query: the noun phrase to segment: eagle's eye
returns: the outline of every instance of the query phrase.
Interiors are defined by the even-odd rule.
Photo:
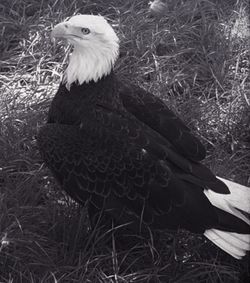
[[[85,35],[90,33],[90,30],[87,28],[81,28],[81,32]]]

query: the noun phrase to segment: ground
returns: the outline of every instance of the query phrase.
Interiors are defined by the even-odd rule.
[[[36,143],[36,136],[40,126],[45,123],[49,104],[58,86],[70,49],[62,45],[53,45],[50,39],[51,26],[76,13],[99,13],[107,17],[121,38],[121,52],[116,71],[124,81],[129,80],[161,97],[189,126],[203,142],[207,149],[207,157],[204,162],[218,175],[250,186],[250,136],[249,21],[248,1],[242,0],[171,0],[161,18],[149,15],[147,1],[143,0],[57,0],[2,0],[0,6],[0,204],[0,282],[179,282],[248,282],[250,273],[248,264],[249,256],[241,261],[235,260],[215,247],[201,236],[193,235],[185,231],[153,233],[150,239],[138,239],[134,246],[130,247],[116,237],[116,231],[104,231],[102,227],[90,228],[85,208],[79,207],[64,195],[39,156]]]

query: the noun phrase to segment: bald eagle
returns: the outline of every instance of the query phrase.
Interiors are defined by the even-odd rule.
[[[102,211],[119,223],[130,222],[135,226],[144,225],[153,229],[174,229],[183,228],[195,233],[201,233],[226,252],[238,259],[242,258],[250,248],[250,222],[246,215],[250,209],[250,191],[247,187],[216,177],[210,170],[199,162],[205,158],[205,149],[201,143],[184,124],[166,105],[162,100],[136,86],[121,84],[112,69],[119,55],[119,39],[111,26],[102,16],[86,15],[77,15],[64,22],[57,24],[52,31],[52,37],[66,39],[74,48],[59,88],[50,106],[47,124],[41,128],[38,137],[38,145],[43,158],[64,191],[80,204],[89,203],[90,215]]]

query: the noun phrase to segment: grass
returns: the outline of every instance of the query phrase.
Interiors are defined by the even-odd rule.
[[[54,1],[50,0],[2,0],[0,6],[0,189],[0,282],[184,282],[248,282],[250,271],[248,263],[249,257],[240,262],[231,258],[199,236],[183,231],[174,233],[156,232],[147,239],[140,239],[131,246],[117,237],[118,228],[108,231],[99,226],[89,230],[88,219],[85,208],[80,208],[64,195],[41,160],[36,147],[36,135],[40,126],[45,123],[48,106],[57,89],[61,74],[67,61],[68,48],[61,46],[53,46],[49,39],[51,27],[73,13],[100,13],[108,17],[121,38],[121,55],[115,70],[122,79],[131,81],[163,98],[203,141],[208,152],[205,162],[215,173],[246,185],[250,185],[250,135],[249,24],[247,1],[219,1],[213,0],[173,1],[164,17],[156,19],[149,16],[147,1],[137,0]]]

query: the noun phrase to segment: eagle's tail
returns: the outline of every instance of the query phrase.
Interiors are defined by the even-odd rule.
[[[230,194],[220,194],[215,192],[211,190],[205,190],[204,192],[209,200],[213,205],[219,209],[218,211],[226,212],[225,216],[226,215],[230,214],[232,221],[227,220],[231,218],[224,218],[227,219],[226,227],[231,225],[230,232],[227,232],[227,227],[221,229],[209,229],[205,231],[204,235],[215,244],[223,250],[235,258],[240,259],[250,250],[250,221],[248,217],[250,213],[250,188],[241,185],[221,178],[218,178],[226,184],[230,190]],[[245,231],[238,231],[240,226],[239,222],[243,223],[243,226],[247,227],[247,231],[244,227],[243,229]],[[232,233],[232,231],[234,224],[235,224],[235,229]],[[234,223],[234,219],[237,221]]]

